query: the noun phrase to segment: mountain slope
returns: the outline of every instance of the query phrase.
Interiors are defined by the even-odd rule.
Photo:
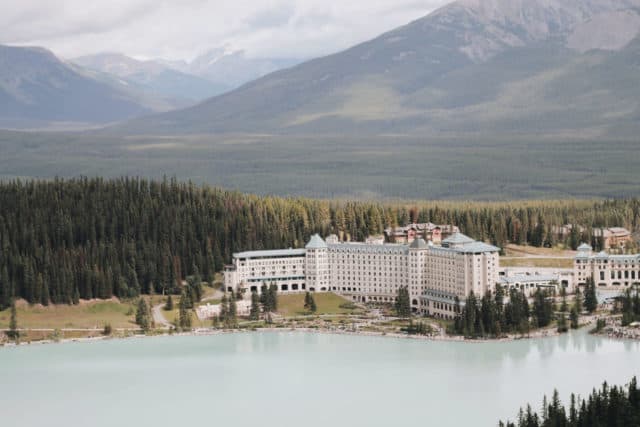
[[[104,123],[125,119],[161,110],[162,106],[128,91],[125,85],[115,81],[98,78],[76,67],[62,62],[47,50],[39,48],[0,46],[0,124],[7,127],[40,126],[52,122]]]
[[[156,61],[139,61],[121,54],[113,53],[102,53],[98,54],[85,56],[73,59],[72,62],[86,68],[115,76],[137,87],[141,90],[156,96],[180,101],[199,101],[223,93],[231,87],[221,84],[217,84],[200,77],[175,70]]]
[[[481,132],[562,133],[575,131],[595,135],[629,125],[638,117],[640,77],[634,62],[640,25],[640,0],[462,0],[451,4],[421,19],[340,53],[307,62],[287,70],[275,72],[240,88],[191,108],[134,121],[119,128],[121,132],[144,133],[279,132],[303,134],[342,133],[398,133],[423,134],[449,132]]]

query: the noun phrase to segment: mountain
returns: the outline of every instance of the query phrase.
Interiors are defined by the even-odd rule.
[[[42,48],[30,47],[14,47],[0,45],[0,127],[45,127],[57,122],[71,125],[101,124],[121,120],[168,109],[167,105],[162,101],[145,96],[130,89],[127,84],[105,75],[94,73],[61,61],[50,52]]]
[[[402,27],[340,53],[306,62],[292,68],[275,72],[223,95],[208,100],[194,107],[133,121],[118,128],[123,133],[228,133],[259,132],[321,135],[326,134],[361,134],[463,135],[480,132],[485,135],[526,134],[569,135],[589,137],[617,134],[631,135],[640,130],[640,75],[638,68],[640,45],[640,0],[460,0]]]
[[[222,84],[217,84],[197,76],[176,70],[169,66],[156,61],[140,61],[118,53],[101,53],[77,58],[70,60],[74,63],[86,68],[115,76],[142,91],[158,97],[174,100],[176,104],[187,102],[191,103],[202,100],[227,91],[232,87]]]
[[[292,66],[300,62],[299,60],[283,58],[249,58],[244,51],[233,51],[223,48],[215,48],[199,56],[189,63],[173,63],[173,66],[182,71],[203,77],[213,82],[235,88],[243,84],[261,77],[275,71]]]

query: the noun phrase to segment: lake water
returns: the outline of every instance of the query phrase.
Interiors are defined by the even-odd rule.
[[[543,394],[550,394],[556,386],[564,397],[572,391],[587,393],[605,380],[621,385],[640,372],[640,344],[591,337],[583,332],[548,339],[476,344],[420,341],[375,337],[263,332],[228,335],[169,337],[0,348],[0,424],[13,427],[48,426],[82,427],[105,426],[266,426],[281,427],[414,425],[419,426],[494,426],[500,418],[513,418],[518,408],[530,401],[538,409]]]

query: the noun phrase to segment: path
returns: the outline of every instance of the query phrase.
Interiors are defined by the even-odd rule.
[[[173,326],[166,319],[163,314],[162,311],[164,308],[165,304],[158,304],[154,306],[153,307],[152,311],[154,323],[158,326],[160,325],[165,328],[170,328]]]

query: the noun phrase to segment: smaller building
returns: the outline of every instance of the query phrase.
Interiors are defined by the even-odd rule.
[[[410,244],[415,240],[421,238],[428,242],[439,244],[445,239],[460,231],[458,227],[453,225],[438,225],[431,223],[413,223],[402,227],[388,228],[384,230],[386,240],[392,243]]]
[[[602,248],[606,250],[615,249],[624,250],[632,240],[632,233],[628,230],[622,227],[601,227],[597,228],[592,228],[590,236],[585,236],[587,239],[591,237],[595,239],[601,240]],[[559,240],[566,240],[571,234],[574,228],[574,225],[569,224],[557,227],[553,227],[553,231]],[[579,226],[575,226],[578,237],[584,236],[586,231],[585,227]]]

